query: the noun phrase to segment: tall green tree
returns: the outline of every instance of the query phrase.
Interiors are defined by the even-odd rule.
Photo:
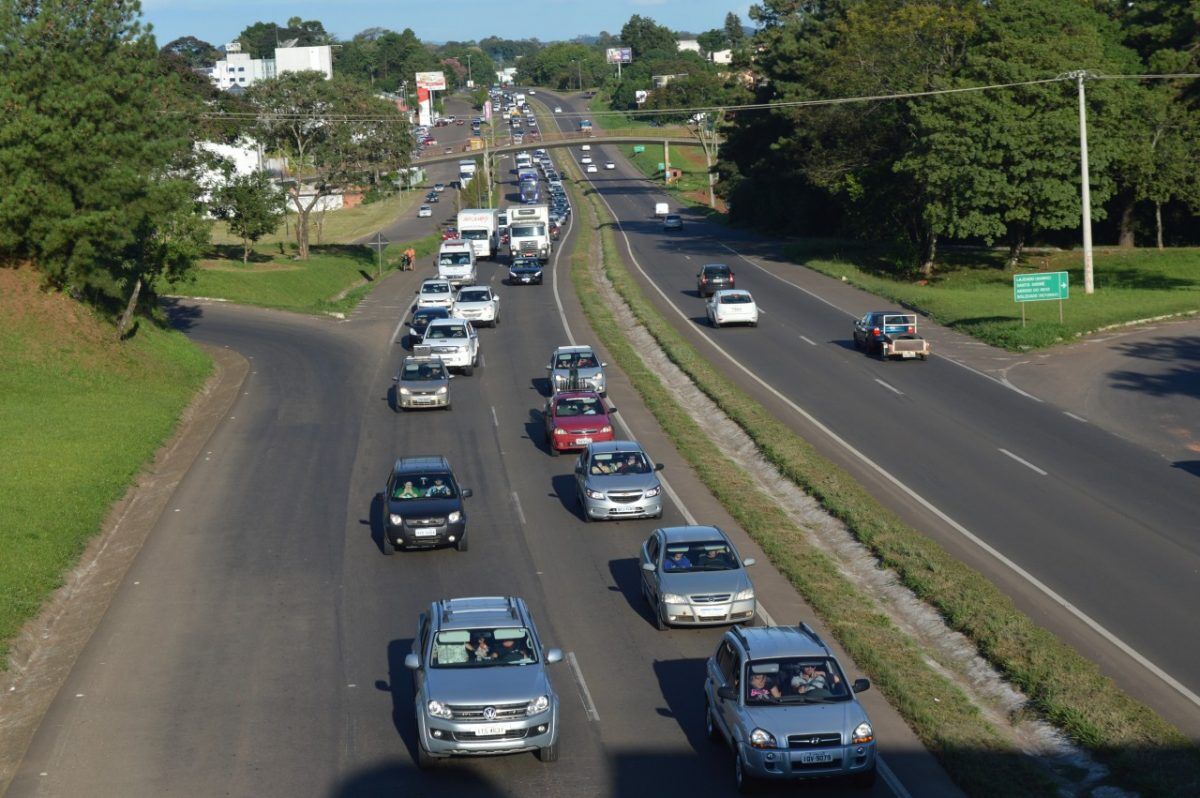
[[[738,49],[744,45],[746,40],[746,34],[740,17],[735,12],[728,12],[724,21],[723,31],[727,45],[731,48]]]
[[[246,27],[237,37],[244,52],[250,53],[252,58],[260,59],[273,58],[275,48],[295,39],[297,46],[317,46],[333,43],[333,37],[328,34],[320,20],[303,20],[299,17],[291,17],[283,27],[273,22],[256,22]]]
[[[678,50],[676,35],[668,28],[657,23],[653,19],[635,14],[630,17],[621,30],[621,38],[624,45],[631,48],[634,59],[640,59],[651,53],[672,53]]]
[[[221,58],[221,53],[211,44],[192,36],[184,36],[176,39],[168,43],[161,48],[161,52],[177,56],[191,68],[211,67],[215,62]]]
[[[287,196],[265,172],[256,171],[249,174],[231,176],[213,192],[213,200],[210,209],[215,218],[226,221],[230,231],[242,239],[243,247],[243,262],[247,263],[253,246],[263,236],[273,233],[283,221],[286,211]]]
[[[408,165],[411,142],[407,122],[392,103],[377,98],[368,87],[336,76],[329,81],[319,72],[295,72],[256,84],[247,94],[259,114],[256,135],[269,150],[285,156],[288,166],[286,190],[298,216],[297,241],[300,259],[309,258],[309,217],[316,206],[326,197],[370,183],[376,173],[393,172]]]
[[[0,142],[0,258],[31,260],[44,274],[48,283],[83,297],[114,313],[123,306],[119,331],[123,335],[140,301],[149,300],[158,277],[184,277],[192,268],[208,237],[208,224],[202,215],[196,171],[194,119],[202,107],[198,97],[183,90],[178,74],[161,60],[153,37],[140,25],[138,1],[120,0],[97,4],[58,0],[31,3],[3,0],[0,8]]]

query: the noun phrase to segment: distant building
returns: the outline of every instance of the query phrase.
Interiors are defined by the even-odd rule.
[[[678,51],[690,51],[700,53],[701,51],[701,47],[698,41],[693,39],[686,39],[682,40],[678,40],[677,45]]]
[[[731,49],[710,52],[710,59],[714,64],[725,65],[731,64],[733,59]]]
[[[243,53],[239,42],[234,41],[225,45],[225,58],[216,62],[209,74],[210,79],[218,89],[227,90],[235,88],[247,89],[259,81],[270,79],[287,72],[316,71],[323,73],[327,80],[332,78],[332,47],[328,45],[305,47],[279,47],[275,49],[275,59],[252,59],[248,53]]]

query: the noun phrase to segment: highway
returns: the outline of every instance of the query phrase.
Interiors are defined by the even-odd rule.
[[[618,169],[586,175],[620,221],[619,246],[647,293],[667,318],[721,369],[836,462],[848,468],[889,507],[998,584],[1025,611],[1094,660],[1124,688],[1200,740],[1200,625],[1193,610],[1200,602],[1200,496],[1195,477],[1150,451],[1085,421],[1074,409],[1036,400],[964,366],[936,356],[928,362],[879,362],[855,350],[851,335],[852,319],[887,306],[867,295],[764,254],[773,248],[760,237],[703,220],[702,214],[684,209],[683,233],[665,233],[652,215],[654,203],[670,199],[622,158],[618,147],[593,146],[596,161],[615,160]],[[695,293],[695,273],[706,262],[726,262],[735,268],[738,287],[752,291],[763,314],[760,327],[713,330],[706,325],[703,303]],[[582,99],[540,91],[536,99],[561,105],[567,114],[587,115]],[[559,126],[573,125],[578,117],[561,116]]]
[[[242,395],[181,484],[34,737],[8,793],[13,796],[306,795],[348,796],[387,795],[717,795],[733,792],[732,757],[703,737],[702,673],[722,629],[657,631],[638,594],[637,549],[653,527],[694,517],[729,529],[744,555],[762,557],[671,450],[621,373],[610,371],[610,396],[623,422],[659,461],[681,505],[669,504],[664,520],[585,525],[575,512],[569,457],[549,458],[540,437],[543,366],[553,346],[588,337],[580,310],[561,272],[544,286],[500,287],[504,265],[483,262],[479,276],[501,293],[502,325],[482,332],[483,367],[452,382],[453,411],[394,414],[385,400],[391,377],[405,352],[402,323],[419,280],[431,273],[430,264],[389,276],[344,322],[207,302],[177,309],[174,321],[198,342],[234,349],[251,361]],[[410,678],[403,664],[420,612],[439,597],[514,593],[528,600],[544,641],[570,654],[551,674],[563,705],[560,761],[545,765],[531,755],[455,760],[426,773],[417,769]],[[379,491],[396,456],[444,453],[475,496],[467,501],[472,549],[382,554]],[[959,794],[876,690],[863,693],[888,770],[870,795],[952,796]],[[752,572],[761,602],[781,621],[814,620],[784,579],[764,562]],[[805,788],[813,796],[842,794],[841,784]],[[559,251],[568,251],[574,236],[568,229]]]

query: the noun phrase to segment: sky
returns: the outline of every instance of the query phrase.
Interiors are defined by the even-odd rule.
[[[306,0],[142,0],[143,20],[152,24],[159,47],[181,36],[193,36],[219,47],[237,36],[245,27],[258,21],[284,24],[292,16],[321,21],[327,31],[345,41],[366,28],[379,27],[400,31],[410,27],[422,41],[477,40],[491,36],[512,39],[537,38],[543,41],[565,40],[606,30],[615,35],[632,15],[639,14],[677,31],[700,32],[722,26],[729,10],[739,14],[744,25],[750,25],[748,3],[731,0],[449,0],[419,2],[412,0],[339,0],[312,2]]]

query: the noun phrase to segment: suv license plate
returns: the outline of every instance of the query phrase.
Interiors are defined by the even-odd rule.
[[[490,725],[478,727],[474,730],[475,736],[493,736],[502,735],[507,732],[507,727],[500,725]]]
[[[432,537],[437,535],[437,529],[416,529],[413,534],[417,537]]]
[[[834,760],[832,753],[824,752],[815,752],[811,753],[804,753],[799,756],[799,761],[803,764],[811,764],[830,763]]]

